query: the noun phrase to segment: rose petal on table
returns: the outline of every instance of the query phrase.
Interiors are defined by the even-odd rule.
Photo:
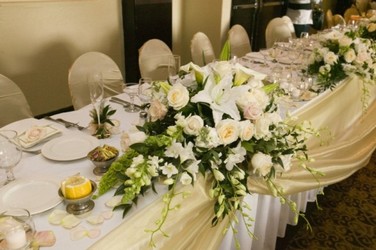
[[[105,205],[111,208],[112,208],[118,205],[119,204],[120,204],[122,197],[121,195],[116,195],[118,196],[113,196],[110,200],[105,203]]]
[[[112,218],[113,214],[114,213],[110,210],[106,210],[108,211],[104,211],[100,214],[104,217],[103,218],[107,220]]]
[[[93,215],[89,216],[86,220],[88,220],[86,221],[93,225],[103,224],[102,223],[104,222],[104,217],[101,215]]]
[[[58,210],[54,210],[48,217],[48,220],[50,224],[56,225],[60,225],[64,217],[67,216],[67,212],[66,211],[57,209]]]
[[[62,223],[61,223],[64,228],[66,228],[70,229],[76,227],[79,223],[80,225],[81,220],[75,216],[71,214],[70,214],[66,216],[65,216],[62,221]]]
[[[85,227],[81,226],[75,228],[70,231],[70,236],[71,240],[79,240],[85,237],[88,233]]]
[[[53,231],[39,231],[38,233],[37,231],[34,237],[34,240],[32,244],[33,248],[40,247],[48,247],[52,246],[56,243],[56,239],[55,235]]]
[[[99,237],[101,233],[101,230],[98,228],[95,228],[88,230],[88,234],[87,234],[89,238],[93,239]]]

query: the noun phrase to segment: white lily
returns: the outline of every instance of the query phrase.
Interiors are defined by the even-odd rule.
[[[214,121],[216,125],[222,118],[223,114],[228,114],[232,118],[236,120],[240,120],[240,115],[235,101],[241,92],[245,91],[249,87],[243,86],[233,87],[232,79],[232,75],[227,75],[223,78],[216,84],[214,78],[210,76],[205,85],[204,89],[191,98],[191,102],[196,103],[201,102],[209,104],[212,110]]]

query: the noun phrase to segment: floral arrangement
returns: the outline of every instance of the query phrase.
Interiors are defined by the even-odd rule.
[[[348,76],[357,75],[362,79],[364,84],[374,84],[376,80],[376,44],[370,39],[361,37],[361,34],[365,35],[365,33],[359,33],[359,30],[349,30],[345,31],[334,30],[321,36],[321,47],[315,48],[309,59],[308,73],[316,76],[316,85],[313,89],[317,92],[321,92],[327,89],[332,89],[342,80]],[[367,88],[364,86],[365,93]]]
[[[148,231],[152,234],[150,243],[154,246],[153,236],[157,231],[164,234],[162,227],[169,214],[172,199],[179,194],[174,190],[179,185],[193,185],[200,174],[211,180],[210,196],[215,202],[212,222],[213,226],[227,216],[234,221],[238,220],[235,214],[237,210],[243,211],[242,198],[250,193],[247,186],[247,178],[252,174],[264,180],[273,195],[280,197],[281,202],[289,204],[291,209],[297,214],[295,203],[283,197],[283,189],[275,184],[275,178],[294,167],[302,167],[314,173],[306,163],[310,160],[307,154],[306,138],[316,132],[306,123],[298,124],[291,118],[281,119],[275,97],[277,85],[264,85],[263,80],[266,76],[238,64],[226,61],[219,61],[201,68],[191,63],[181,67],[180,77],[176,83],[172,85],[168,82],[154,82],[153,97],[148,111],[149,121],[122,135],[121,143],[125,153],[116,160],[100,181],[98,196],[117,186],[116,195],[122,195],[121,201],[116,208],[123,209],[124,216],[137,201],[138,197],[154,187],[155,183],[160,182],[169,187],[164,197],[165,208],[161,213],[161,219],[156,222],[157,228]]]
[[[367,39],[372,39],[370,40],[376,41],[376,15],[374,15],[366,22],[361,24],[358,31],[356,32],[358,33],[360,37]]]

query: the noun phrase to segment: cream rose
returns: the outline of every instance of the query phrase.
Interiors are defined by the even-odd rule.
[[[375,32],[376,30],[376,23],[373,23],[373,22],[369,24],[367,28],[368,30],[368,32]]]
[[[193,115],[195,116],[188,117],[184,128],[184,132],[189,135],[198,135],[200,131],[203,127],[204,126],[204,122],[202,118],[200,116],[196,115]]]
[[[344,58],[347,63],[351,63],[352,62],[356,59],[356,55],[354,50],[352,49],[348,50],[344,55]]]
[[[338,60],[338,56],[333,52],[332,51],[328,52],[327,54],[325,54],[324,58],[324,62],[330,65],[331,65],[335,64]]]
[[[164,105],[158,100],[153,100],[150,104],[149,112],[150,120],[153,122],[163,119],[167,113],[167,107]]]
[[[270,171],[273,165],[272,159],[270,155],[267,155],[260,152],[259,152],[252,156],[251,163],[253,168],[253,172],[261,174],[262,176],[266,176]]]
[[[176,83],[176,84],[172,86],[168,93],[167,98],[169,105],[175,109],[175,110],[179,110],[188,104],[189,100],[189,93],[186,87],[185,87],[180,83]]]
[[[146,140],[147,136],[144,132],[138,131],[137,132],[129,133],[124,132],[121,136],[120,144],[123,151],[126,151],[132,144],[144,142]]]
[[[240,127],[240,139],[243,141],[247,141],[251,139],[253,137],[255,129],[253,124],[248,120],[244,121],[242,121],[239,123]]]
[[[226,145],[236,141],[239,137],[239,124],[237,121],[230,119],[224,119],[226,120],[221,120],[216,127],[217,132],[221,143],[224,145]]]
[[[353,40],[349,37],[345,35],[341,37],[338,41],[340,46],[343,47],[348,47],[352,44]]]

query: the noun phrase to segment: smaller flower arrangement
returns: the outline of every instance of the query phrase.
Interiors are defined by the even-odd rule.
[[[110,137],[113,132],[115,128],[119,126],[119,124],[114,124],[118,122],[110,119],[110,118],[116,111],[109,106],[111,105],[103,105],[103,103],[100,107],[99,123],[98,120],[97,111],[96,109],[92,109],[90,113],[92,120],[89,125],[89,130],[91,131],[92,135],[96,136],[98,139],[102,139]]]
[[[376,39],[376,15],[373,15],[373,16],[369,18],[368,22],[362,23],[360,26],[358,31],[356,32],[358,33],[360,37],[373,40],[375,43]]]
[[[236,211],[243,211],[242,199],[249,192],[246,179],[253,175],[264,180],[271,193],[280,198],[282,203],[288,203],[293,211],[298,214],[295,203],[283,197],[283,189],[274,183],[275,178],[294,167],[301,167],[313,172],[305,163],[309,160],[305,143],[308,136],[316,132],[305,123],[298,124],[292,119],[281,117],[274,96],[277,85],[263,85],[265,75],[244,67],[239,64],[221,60],[201,68],[191,63],[181,67],[182,74],[175,84],[164,82],[154,82],[153,97],[149,110],[150,121],[122,135],[121,144],[125,153],[116,160],[100,181],[98,195],[102,195],[113,187],[118,186],[115,194],[123,196],[116,208],[123,210],[124,216],[136,202],[139,196],[154,188],[155,183],[160,182],[168,186],[168,191],[164,196],[165,207],[161,213],[161,219],[156,222],[156,228],[147,231],[152,234],[150,243],[154,246],[153,235],[157,232],[164,233],[162,227],[168,216],[169,211],[174,209],[171,204],[174,197],[178,195],[186,195],[176,191],[176,185],[193,185],[201,174],[212,183],[208,194],[214,202],[212,224],[214,226],[228,215],[231,220],[237,221]],[[249,220],[245,225],[250,225]]]
[[[317,76],[316,83],[313,90],[317,92],[321,92],[327,89],[332,89],[342,80],[348,76],[357,75],[362,79],[364,83],[375,83],[376,77],[376,48],[375,44],[372,40],[361,37],[356,31],[350,31],[344,32],[336,30],[332,30],[332,31],[322,36],[321,41],[321,47],[315,48],[309,59],[308,72],[309,74]]]

